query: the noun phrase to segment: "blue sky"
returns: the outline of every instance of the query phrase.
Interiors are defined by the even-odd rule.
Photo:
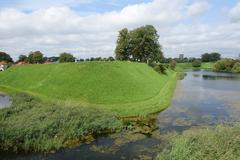
[[[10,53],[16,59],[21,54],[26,54],[33,50],[39,50],[43,51],[45,55],[50,56],[57,55],[62,52],[70,52],[79,58],[84,58],[94,56],[113,56],[118,31],[122,28],[127,27],[130,29],[149,24],[154,25],[157,29],[160,36],[159,40],[163,48],[165,56],[170,57],[174,57],[183,52],[187,56],[199,56],[205,52],[212,52],[216,51],[220,52],[226,57],[234,57],[240,53],[240,0],[226,0],[222,1],[216,0],[128,0],[107,0],[103,1],[99,0],[0,0],[0,50]]]

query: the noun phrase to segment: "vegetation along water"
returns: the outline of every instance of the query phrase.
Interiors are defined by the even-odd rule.
[[[1,67],[0,84],[0,159],[64,159],[68,160],[79,159],[157,159],[166,160],[205,159],[209,160],[216,159],[239,159],[240,155],[240,129],[239,125],[240,117],[239,99],[240,95],[240,63],[239,59],[222,58],[220,54],[215,52],[202,54],[201,58],[196,57],[188,58],[181,54],[179,58],[168,58],[164,56],[156,28],[150,24],[130,30],[126,28],[119,31],[114,57],[103,58],[99,57],[83,59],[78,59],[70,53],[63,52],[57,57],[45,57],[41,51],[33,51],[26,55],[20,55],[16,63],[6,52],[0,52]]]

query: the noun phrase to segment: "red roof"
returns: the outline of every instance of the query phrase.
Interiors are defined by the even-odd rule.
[[[9,64],[5,61],[0,61],[0,65],[6,65]]]

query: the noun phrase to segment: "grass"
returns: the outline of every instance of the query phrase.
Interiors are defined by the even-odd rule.
[[[150,67],[143,63],[119,62],[86,62],[82,63],[51,64],[41,65],[30,65],[13,67],[5,72],[0,74],[0,85],[2,89],[16,91],[24,91],[46,100],[54,101],[67,101],[72,104],[77,104],[83,106],[91,106],[96,108],[105,109],[115,112],[120,116],[132,116],[145,115],[163,110],[169,105],[176,83],[176,73],[172,71],[167,71],[167,74],[162,74],[160,75]]]
[[[0,110],[0,151],[29,152],[31,151],[36,152],[49,152],[53,150],[57,150],[63,147],[67,147],[75,145],[79,145],[80,142],[88,140],[88,138],[92,139],[92,136],[106,131],[111,132],[122,128],[122,122],[116,118],[114,114],[94,108],[89,108],[77,106],[73,106],[58,104],[44,102],[37,98],[24,93],[13,94],[13,103],[11,107]]]
[[[0,151],[12,151],[17,152],[21,151],[28,152],[48,152],[75,145],[77,145],[81,142],[93,139],[93,135],[112,132],[122,129],[124,125],[122,120],[126,117],[138,116],[143,117],[149,114],[158,112],[166,108],[170,103],[176,83],[176,72],[169,70],[164,74],[159,74],[150,67],[142,63],[120,62],[86,62],[82,63],[51,64],[47,65],[30,65],[13,67],[6,71],[0,74],[0,85],[1,91],[7,92],[13,99],[13,103],[11,107],[0,110]],[[119,117],[123,118],[121,121]]]
[[[157,159],[162,160],[185,160],[189,159],[194,160],[232,160],[238,160],[240,156],[240,125],[236,125],[232,127],[219,126],[214,129],[191,129],[185,132],[181,135],[177,137],[172,140],[170,149],[164,151],[158,155]]]
[[[176,69],[177,71],[181,71],[185,69],[202,69],[209,70],[213,69],[213,67],[214,63],[202,63],[201,67],[192,67],[192,63],[177,63]]]

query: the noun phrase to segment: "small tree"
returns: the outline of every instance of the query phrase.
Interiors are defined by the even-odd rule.
[[[169,65],[172,70],[176,70],[175,69],[177,62],[175,60],[171,60]]]
[[[39,52],[41,51],[36,51],[34,52],[30,52],[28,58],[28,62],[32,64],[36,63],[39,64],[44,62],[43,53]]]
[[[13,61],[13,60],[10,56],[10,55],[4,52],[0,52],[0,61],[4,61],[8,63],[12,63]]]
[[[201,67],[201,61],[199,60],[195,60],[192,62],[192,66],[195,67]]]
[[[75,62],[75,58],[72,54],[68,53],[64,53],[66,52],[62,53],[61,53],[59,58],[59,62],[62,63],[71,62]]]

